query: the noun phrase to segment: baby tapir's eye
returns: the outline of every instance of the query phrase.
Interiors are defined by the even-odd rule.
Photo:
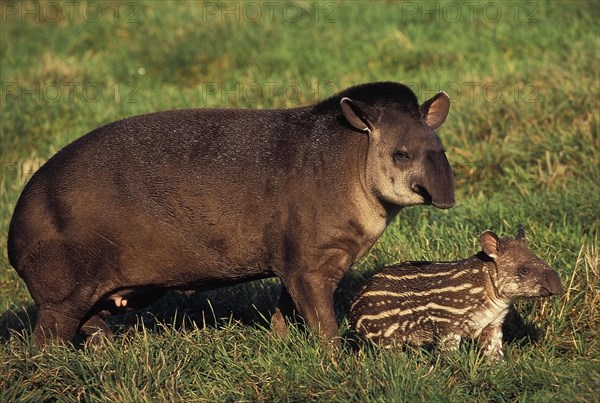
[[[393,157],[396,162],[404,161],[410,159],[409,155],[405,152],[398,150],[394,152]]]
[[[530,273],[530,269],[527,267],[520,267],[518,271],[519,274],[523,276],[525,276],[529,274]]]

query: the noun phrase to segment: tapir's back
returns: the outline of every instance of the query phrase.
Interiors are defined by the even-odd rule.
[[[248,276],[261,276],[270,270],[263,256],[281,254],[268,248],[283,234],[276,232],[286,218],[287,200],[302,184],[290,187],[289,182],[311,169],[310,149],[315,150],[312,126],[307,107],[288,110],[226,110],[195,109],[166,111],[132,117],[102,126],[66,146],[47,162],[30,180],[17,203],[9,232],[9,260],[19,272],[21,262],[39,243],[49,240],[65,240],[84,245],[73,248],[93,249],[90,253],[105,254],[94,246],[104,240],[117,249],[118,261],[110,264],[121,265],[125,261],[143,260],[159,266],[193,269],[200,263],[213,268],[242,266],[255,261],[255,273],[249,271]],[[325,132],[319,146],[326,148],[335,133]],[[308,192],[304,192],[304,203],[308,202]],[[269,236],[274,242],[265,242]]]
[[[54,175],[65,169],[65,163],[71,162],[77,164],[80,170],[90,169],[96,177],[106,172],[113,174],[114,168],[126,168],[131,174],[152,172],[155,179],[162,176],[184,176],[186,170],[205,174],[207,166],[217,169],[223,174],[245,175],[245,172],[270,167],[276,173],[281,164],[293,163],[293,153],[298,151],[298,145],[308,141],[312,133],[312,123],[309,119],[308,107],[287,110],[187,109],[165,111],[135,116],[107,124],[88,133],[65,147],[49,160],[43,170],[52,170]],[[180,175],[177,171],[161,172],[159,168],[181,169]],[[240,169],[240,164],[246,164],[244,169]],[[115,180],[115,186],[121,184]]]

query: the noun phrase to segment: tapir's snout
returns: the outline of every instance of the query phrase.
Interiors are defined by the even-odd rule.
[[[425,170],[423,178],[423,185],[413,185],[413,190],[420,194],[424,197],[426,204],[431,204],[436,207],[442,209],[448,209],[455,205],[455,194],[454,179],[452,169],[443,151],[437,152],[427,152],[424,166]]]
[[[540,297],[548,297],[554,295],[558,295],[563,293],[563,287],[560,278],[556,272],[552,271],[545,276],[545,283],[540,289]]]

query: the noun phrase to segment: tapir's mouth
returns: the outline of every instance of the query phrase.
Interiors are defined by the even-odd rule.
[[[563,288],[560,279],[557,274],[551,273],[547,278],[546,284],[541,286],[538,293],[542,297],[547,297],[555,295],[559,295],[563,293]]]
[[[541,287],[539,291],[539,296],[542,297],[548,297],[554,295],[554,294],[550,289],[543,287]]]
[[[423,198],[423,204],[432,205],[438,208],[442,209],[446,209],[451,208],[455,204],[454,200],[449,202],[444,200],[435,200],[427,189],[422,186],[414,183],[411,187],[412,190]]]
[[[430,193],[422,186],[417,184],[413,184],[410,189],[415,193],[419,195],[423,198],[423,204],[430,205],[433,203],[432,197]]]
[[[454,206],[455,202],[440,202],[432,201],[432,204],[436,207],[442,209],[448,209]]]

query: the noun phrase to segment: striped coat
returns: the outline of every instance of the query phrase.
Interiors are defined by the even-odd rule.
[[[516,298],[546,296],[560,293],[562,289],[559,276],[543,261],[528,249],[522,231],[515,239],[499,238],[489,230],[479,237],[484,250],[468,259],[455,262],[407,262],[385,268],[370,279],[351,305],[350,318],[351,326],[362,336],[386,346],[405,343],[419,345],[435,342],[440,344],[443,349],[457,349],[462,337],[479,338],[485,354],[497,358],[502,358],[502,324],[510,306]]]

